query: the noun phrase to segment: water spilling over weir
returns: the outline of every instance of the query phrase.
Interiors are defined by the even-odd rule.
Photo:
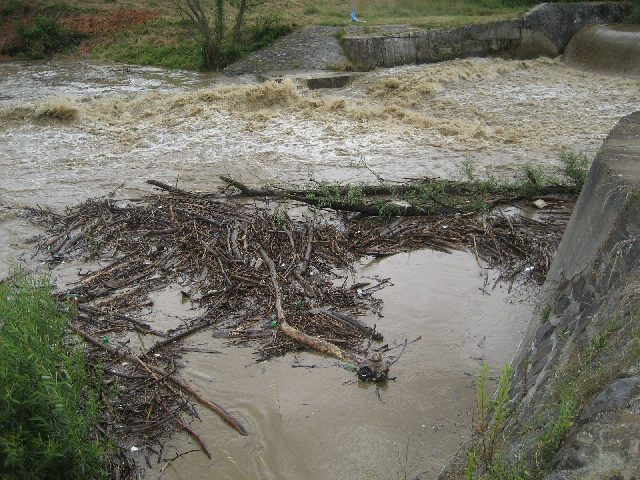
[[[0,243],[3,247],[0,270],[5,274],[9,260],[28,250],[22,241],[36,232],[12,207],[41,204],[57,208],[116,190],[119,197],[141,193],[146,178],[156,178],[194,189],[212,190],[220,185],[216,175],[225,174],[253,183],[301,182],[309,180],[376,181],[370,170],[388,179],[459,175],[460,161],[470,158],[482,173],[513,174],[526,162],[553,167],[562,148],[572,148],[592,156],[618,118],[640,107],[640,80],[578,70],[560,60],[507,61],[496,59],[468,59],[426,66],[403,67],[364,74],[345,90],[309,92],[292,81],[258,84],[247,78],[240,84],[223,77],[140,68],[127,71],[98,65],[57,63],[0,65]],[[496,367],[509,360],[529,317],[530,303],[507,303],[508,295],[499,289],[491,295],[483,294],[484,274],[472,255],[417,252],[359,266],[358,275],[391,277],[395,285],[379,293],[385,302],[384,318],[376,320],[390,338],[424,338],[396,367],[397,380],[381,392],[381,403],[374,389],[345,384],[353,374],[336,368],[330,360],[300,354],[300,364],[317,364],[316,369],[293,368],[289,357],[254,366],[249,349],[226,349],[222,355],[188,354],[183,376],[242,416],[252,434],[247,438],[237,437],[204,411],[196,426],[214,452],[214,463],[193,453],[177,460],[163,478],[391,478],[403,468],[432,477],[467,433],[474,396],[470,376],[483,360]],[[223,350],[224,343],[203,334],[192,341]],[[168,443],[182,452],[189,448],[187,439],[179,436]],[[168,301],[161,302],[168,316],[183,314]],[[156,466],[148,478],[154,478],[162,465]]]
[[[586,28],[577,33],[572,39],[567,48],[565,55],[567,62],[601,72],[615,73],[640,78],[640,25],[595,25]]]

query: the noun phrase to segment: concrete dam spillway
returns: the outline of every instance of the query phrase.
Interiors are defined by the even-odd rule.
[[[640,73],[640,25],[633,25],[620,24],[616,25],[597,25],[585,27],[572,38],[565,52],[565,60],[569,63],[598,71],[638,77]]]

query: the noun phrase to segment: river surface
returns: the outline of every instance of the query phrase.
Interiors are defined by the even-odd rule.
[[[508,61],[496,59],[472,59],[375,71],[361,76],[346,89],[309,91],[292,81],[259,83],[250,77],[235,78],[141,67],[122,67],[81,62],[0,63],[0,276],[19,258],[29,260],[32,246],[24,242],[39,231],[19,214],[21,205],[60,208],[99,195],[131,196],[148,191],[143,182],[150,177],[193,189],[212,190],[221,185],[217,175],[226,174],[253,184],[317,180],[376,181],[376,175],[392,180],[426,176],[458,177],[462,160],[472,160],[481,174],[514,175],[526,162],[553,168],[561,151],[568,147],[593,156],[608,132],[622,116],[640,108],[640,80],[588,72],[554,60]],[[461,252],[449,255],[422,250],[359,266],[358,274],[391,277],[393,285],[376,294],[384,300],[384,318],[376,321],[388,341],[420,338],[393,368],[398,379],[380,390],[351,382],[354,375],[312,354],[300,354],[297,361],[317,368],[292,368],[293,355],[256,365],[248,348],[225,348],[223,341],[203,334],[190,341],[223,351],[223,355],[187,354],[184,377],[243,419],[252,435],[242,438],[204,410],[194,426],[215,454],[213,463],[197,452],[179,458],[163,470],[163,478],[296,479],[358,479],[432,478],[467,434],[474,401],[472,377],[484,360],[495,370],[512,357],[532,309],[530,300],[516,301],[499,286],[486,294],[485,283],[492,273],[481,268],[472,255]],[[192,448],[188,439],[177,434],[169,443],[180,452]],[[161,462],[147,476],[155,479],[164,466]]]
[[[396,480],[411,478],[432,479],[469,434],[474,407],[473,379],[484,361],[496,369],[509,362],[530,318],[531,304],[527,301],[510,301],[504,289],[498,288],[490,294],[483,293],[487,279],[473,256],[462,252],[447,254],[425,250],[361,264],[354,280],[375,275],[393,279],[393,284],[376,295],[384,301],[383,318],[369,318],[391,343],[422,338],[409,346],[390,372],[398,378],[376,392],[376,387],[354,381],[354,374],[339,367],[335,361],[312,354],[297,354],[256,364],[249,348],[225,348],[224,341],[204,334],[190,341],[193,346],[206,346],[222,351],[224,355],[187,354],[184,374],[195,386],[239,415],[251,433],[247,439],[221,423],[218,417],[201,409],[202,422],[197,421],[192,425],[206,440],[214,453],[213,463],[201,454],[190,454],[180,458],[164,471],[164,479],[277,479],[342,480],[347,479]],[[196,448],[187,436],[179,435],[170,442],[166,455],[173,458],[173,449],[182,452]],[[153,480],[165,464],[161,461],[147,477]],[[489,292],[494,280],[489,272]],[[293,365],[316,366],[308,368]]]

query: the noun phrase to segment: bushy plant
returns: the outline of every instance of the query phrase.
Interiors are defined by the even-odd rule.
[[[560,168],[560,173],[569,180],[570,184],[579,192],[584,184],[590,167],[590,160],[583,154],[570,151],[563,151],[560,156],[561,167]]]
[[[61,24],[55,19],[47,16],[40,15],[35,18],[33,24],[27,25],[19,25],[16,31],[16,44],[8,53],[15,56],[21,56],[33,59],[40,59],[57,52],[65,51],[77,45],[83,37],[82,35],[69,29]]]
[[[47,279],[33,279],[17,272],[0,284],[0,479],[94,479],[106,477],[104,443],[93,438],[99,416],[96,390],[91,387],[84,358],[84,352],[67,334],[69,315],[60,312]]]

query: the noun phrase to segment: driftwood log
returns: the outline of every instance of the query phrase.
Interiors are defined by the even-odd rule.
[[[226,176],[218,176],[221,180],[239,190],[243,196],[280,198],[302,202],[313,206],[341,211],[358,213],[365,217],[380,215],[380,204],[376,202],[369,203],[362,201],[344,201],[340,199],[328,198],[318,189],[298,189],[252,188],[241,182]],[[364,196],[399,196],[437,182],[445,194],[474,197],[478,195],[470,183],[427,178],[415,182],[397,185],[331,185],[331,191],[341,196],[346,195],[350,189],[357,187]],[[443,202],[436,195],[432,194],[428,196],[437,208],[422,208],[411,205],[406,205],[388,200],[381,201],[386,205],[390,205],[394,216],[422,216],[433,215],[436,211],[440,213],[454,212],[456,208]],[[494,197],[487,201],[487,209],[529,198],[512,189],[496,187],[493,193]],[[575,187],[568,185],[555,185],[541,186],[535,183],[536,191],[536,196],[561,195],[575,195]]]
[[[332,356],[343,361],[354,364],[358,364],[359,360],[349,353],[343,350],[337,346],[325,340],[310,336],[289,324],[286,319],[282,305],[282,299],[281,290],[277,278],[277,272],[274,262],[262,247],[259,251],[262,258],[269,270],[275,297],[275,308],[280,330],[291,339],[320,353]]]
[[[347,325],[352,326],[363,332],[366,336],[378,341],[384,340],[383,335],[367,325],[365,323],[358,319],[340,312],[331,310],[327,308],[317,308],[310,311],[313,314],[321,313],[326,315],[335,320]]]

